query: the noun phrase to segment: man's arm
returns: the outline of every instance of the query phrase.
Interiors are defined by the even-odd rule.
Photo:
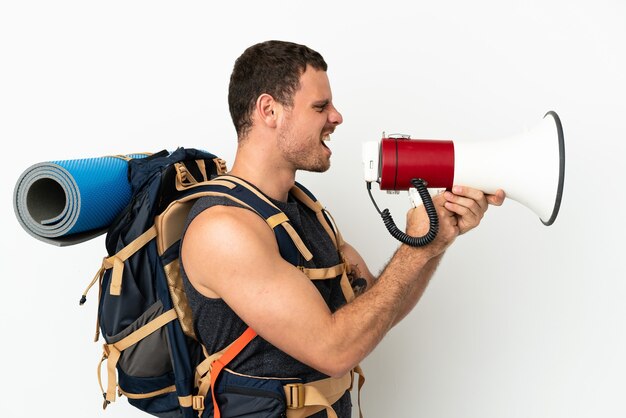
[[[249,210],[234,207],[216,206],[203,212],[189,226],[183,243],[182,256],[187,274],[193,285],[207,297],[220,297],[251,327],[266,340],[298,360],[326,374],[334,376],[342,375],[358,363],[377,345],[393,324],[398,311],[398,302],[407,297],[419,271],[433,256],[433,251],[450,244],[456,234],[455,226],[444,224],[443,232],[438,235],[439,243],[426,249],[403,248],[403,260],[392,260],[386,270],[371,289],[353,302],[332,313],[315,287],[304,274],[281,257],[273,232],[259,216]]]
[[[182,255],[188,277],[197,289],[207,297],[220,297],[250,326],[266,340],[291,356],[326,374],[333,376],[341,376],[368,355],[390,329],[406,312],[406,307],[411,305],[416,291],[420,293],[420,276],[431,260],[443,252],[458,234],[457,217],[439,203],[440,230],[434,242],[425,247],[415,248],[402,245],[373,286],[364,294],[332,314],[322,297],[308,278],[280,256],[274,233],[259,216],[246,209],[219,206],[208,209],[198,216],[189,227],[183,244]],[[407,233],[418,235],[424,219],[421,214],[409,213]]]
[[[503,191],[499,190],[493,195],[485,195],[477,190],[461,186],[456,186],[453,190],[455,194],[447,192],[434,198],[435,205],[442,204],[454,212],[458,222],[460,236],[477,226],[487,210],[489,205],[499,206],[503,203],[505,196]],[[406,300],[406,304],[402,306],[394,322],[394,326],[410,312],[421,298],[429,282],[443,257],[443,252],[428,261],[421,270],[418,279],[411,290],[411,294]],[[345,242],[342,251],[349,265],[353,267],[354,271],[368,283],[365,291],[373,286],[377,279],[370,271],[361,255],[349,244]],[[402,258],[402,254],[395,253],[394,257]],[[423,235],[427,230],[423,230],[419,235]]]
[[[395,320],[392,326],[394,326],[407,315],[415,306],[423,294],[443,255],[444,254],[440,254],[428,260],[419,273],[419,277],[411,288],[411,294],[406,300],[406,304],[400,308]],[[378,278],[372,274],[364,260],[355,248],[346,242],[342,247],[342,252],[347,262],[351,267],[354,276],[364,280],[367,284],[365,288],[355,293],[357,297],[374,286]],[[397,257],[400,261],[404,258],[402,252],[404,251],[401,245],[391,258],[392,259]],[[388,263],[383,269],[383,273],[388,266]]]

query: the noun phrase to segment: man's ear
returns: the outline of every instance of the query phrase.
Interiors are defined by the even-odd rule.
[[[277,122],[280,109],[280,104],[276,102],[272,96],[268,94],[264,93],[257,98],[256,105],[256,112],[258,116],[260,121],[270,128],[274,128],[277,126]]]

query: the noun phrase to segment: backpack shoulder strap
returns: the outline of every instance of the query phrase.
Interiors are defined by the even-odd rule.
[[[339,251],[344,242],[342,237],[331,214],[324,207],[318,199],[307,189],[300,183],[296,182],[290,192],[293,196],[305,205],[315,213],[318,220],[328,234]]]
[[[256,187],[242,179],[229,175],[222,175],[207,183],[213,185],[219,189],[213,190],[211,195],[220,195],[228,198],[251,210],[261,216],[274,232],[276,237],[281,254],[285,259],[294,265],[298,266],[298,253],[306,260],[311,260],[313,256],[291,224],[289,222],[289,218],[260,191]]]
[[[326,231],[333,242],[339,254],[342,263],[329,269],[314,269],[304,273],[314,280],[317,275],[319,279],[326,279],[335,277],[340,274],[342,275],[340,282],[345,299],[349,302],[355,298],[355,295],[347,275],[348,269],[348,264],[342,251],[342,247],[344,243],[342,236],[332,216],[309,190],[299,183],[296,182],[290,193],[297,199],[309,208],[315,213],[318,220]]]

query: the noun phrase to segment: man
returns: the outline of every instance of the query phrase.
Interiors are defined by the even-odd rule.
[[[283,259],[272,229],[255,213],[223,198],[205,198],[193,208],[181,251],[181,259],[187,292],[198,334],[210,352],[217,352],[232,342],[249,326],[259,335],[229,364],[233,374],[286,380],[296,378],[305,383],[330,377],[339,378],[347,374],[376,347],[388,331],[411,311],[424,291],[444,252],[457,236],[477,227],[489,204],[501,205],[504,199],[503,191],[487,196],[477,190],[459,186],[434,198],[440,224],[437,238],[427,246],[417,248],[401,245],[378,278],[371,273],[359,253],[349,244],[340,242],[341,257],[320,230],[314,215],[290,194],[298,169],[324,173],[329,167],[331,154],[326,142],[344,119],[333,104],[326,63],[318,53],[304,46],[287,42],[269,41],[249,47],[236,61],[230,81],[229,106],[238,137],[238,148],[230,174],[250,183],[284,211],[313,254],[309,267],[322,268],[344,259],[353,268],[349,275],[362,279],[360,294],[352,300],[342,294],[340,279],[312,281],[298,268]],[[408,211],[406,232],[413,236],[422,236],[428,230],[428,220],[422,207]],[[332,407],[338,417],[349,417],[351,402],[345,387]],[[238,401],[246,402],[240,398],[223,399],[224,409]]]

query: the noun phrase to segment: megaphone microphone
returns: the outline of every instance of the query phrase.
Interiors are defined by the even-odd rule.
[[[520,203],[533,211],[545,226],[553,225],[559,211],[563,192],[565,164],[564,136],[561,121],[555,111],[548,111],[540,123],[527,132],[503,139],[470,143],[454,142],[450,140],[415,139],[405,136],[385,136],[379,141],[370,141],[362,144],[364,175],[369,195],[390,233],[398,240],[412,246],[423,246],[435,239],[438,229],[438,219],[428,188],[451,189],[454,184],[460,184],[481,190],[485,193],[492,194],[498,189],[503,189],[507,197]],[[430,223],[430,231],[422,237],[411,237],[397,228],[388,210],[380,211],[371,193],[371,186],[374,182],[379,183],[380,189],[390,192],[408,190],[415,187],[426,209]]]

